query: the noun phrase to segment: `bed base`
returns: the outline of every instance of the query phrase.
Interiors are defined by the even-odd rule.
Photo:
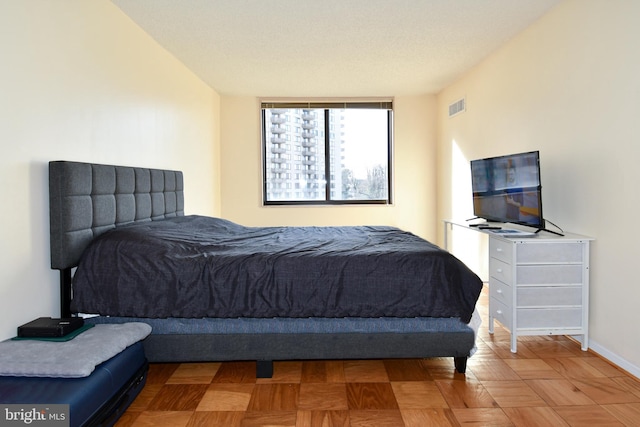
[[[256,377],[269,378],[273,373],[273,361],[301,360],[392,359],[415,359],[441,357],[453,357],[456,370],[465,374],[467,358],[475,345],[475,333],[472,327],[455,319],[407,319],[395,321],[391,319],[170,319],[136,319],[128,317],[109,317],[99,316],[85,319],[86,323],[98,324],[121,323],[140,321],[148,323],[154,331],[144,341],[145,353],[150,361],[159,363],[194,362],[247,361],[256,362]]]
[[[273,361],[298,360],[396,359],[447,357],[453,357],[455,370],[463,375],[466,371],[467,360],[476,337],[470,328],[468,332],[382,333],[325,333],[221,334],[152,334],[144,340],[145,353],[150,361],[159,363],[178,362],[235,361],[256,361],[256,377],[261,378],[270,378],[273,373]]]

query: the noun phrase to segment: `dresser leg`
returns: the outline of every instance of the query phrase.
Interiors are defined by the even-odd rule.
[[[488,330],[489,334],[494,334],[494,319],[492,315],[490,314],[489,313],[488,326]]]

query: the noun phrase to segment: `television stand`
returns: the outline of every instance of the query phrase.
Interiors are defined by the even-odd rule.
[[[536,230],[535,233],[539,233],[541,231],[546,231],[546,232],[554,234],[558,236],[564,236],[564,234],[560,232],[555,231],[547,229],[548,228],[540,228]]]
[[[511,235],[499,232],[504,230],[488,230],[470,226],[464,222],[444,220],[444,248],[449,250],[449,234],[454,227],[488,235],[489,265],[489,333],[494,334],[494,320],[500,322],[510,333],[510,352],[517,353],[517,336],[536,335],[566,335],[578,337],[583,351],[588,349],[589,267],[589,245],[593,238],[569,233],[561,235],[528,232],[526,236]],[[510,224],[490,223],[494,225],[527,230]]]

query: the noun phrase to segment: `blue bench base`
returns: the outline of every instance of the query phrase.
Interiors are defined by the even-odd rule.
[[[68,404],[70,409],[70,426],[112,426],[140,392],[146,383],[148,364],[142,343],[137,342],[112,358],[97,366],[89,377],[79,378],[10,377],[6,376],[0,377],[0,403],[7,404]]]

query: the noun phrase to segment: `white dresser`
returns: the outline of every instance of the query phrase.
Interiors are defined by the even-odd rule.
[[[489,332],[494,333],[494,320],[499,321],[511,334],[511,352],[517,352],[517,337],[527,335],[562,335],[579,336],[584,351],[588,349],[589,266],[589,245],[592,238],[568,233],[561,237],[543,231],[532,237],[506,237],[493,233],[489,230],[480,230],[469,228],[487,234],[489,243]],[[445,226],[460,225],[446,220]]]

